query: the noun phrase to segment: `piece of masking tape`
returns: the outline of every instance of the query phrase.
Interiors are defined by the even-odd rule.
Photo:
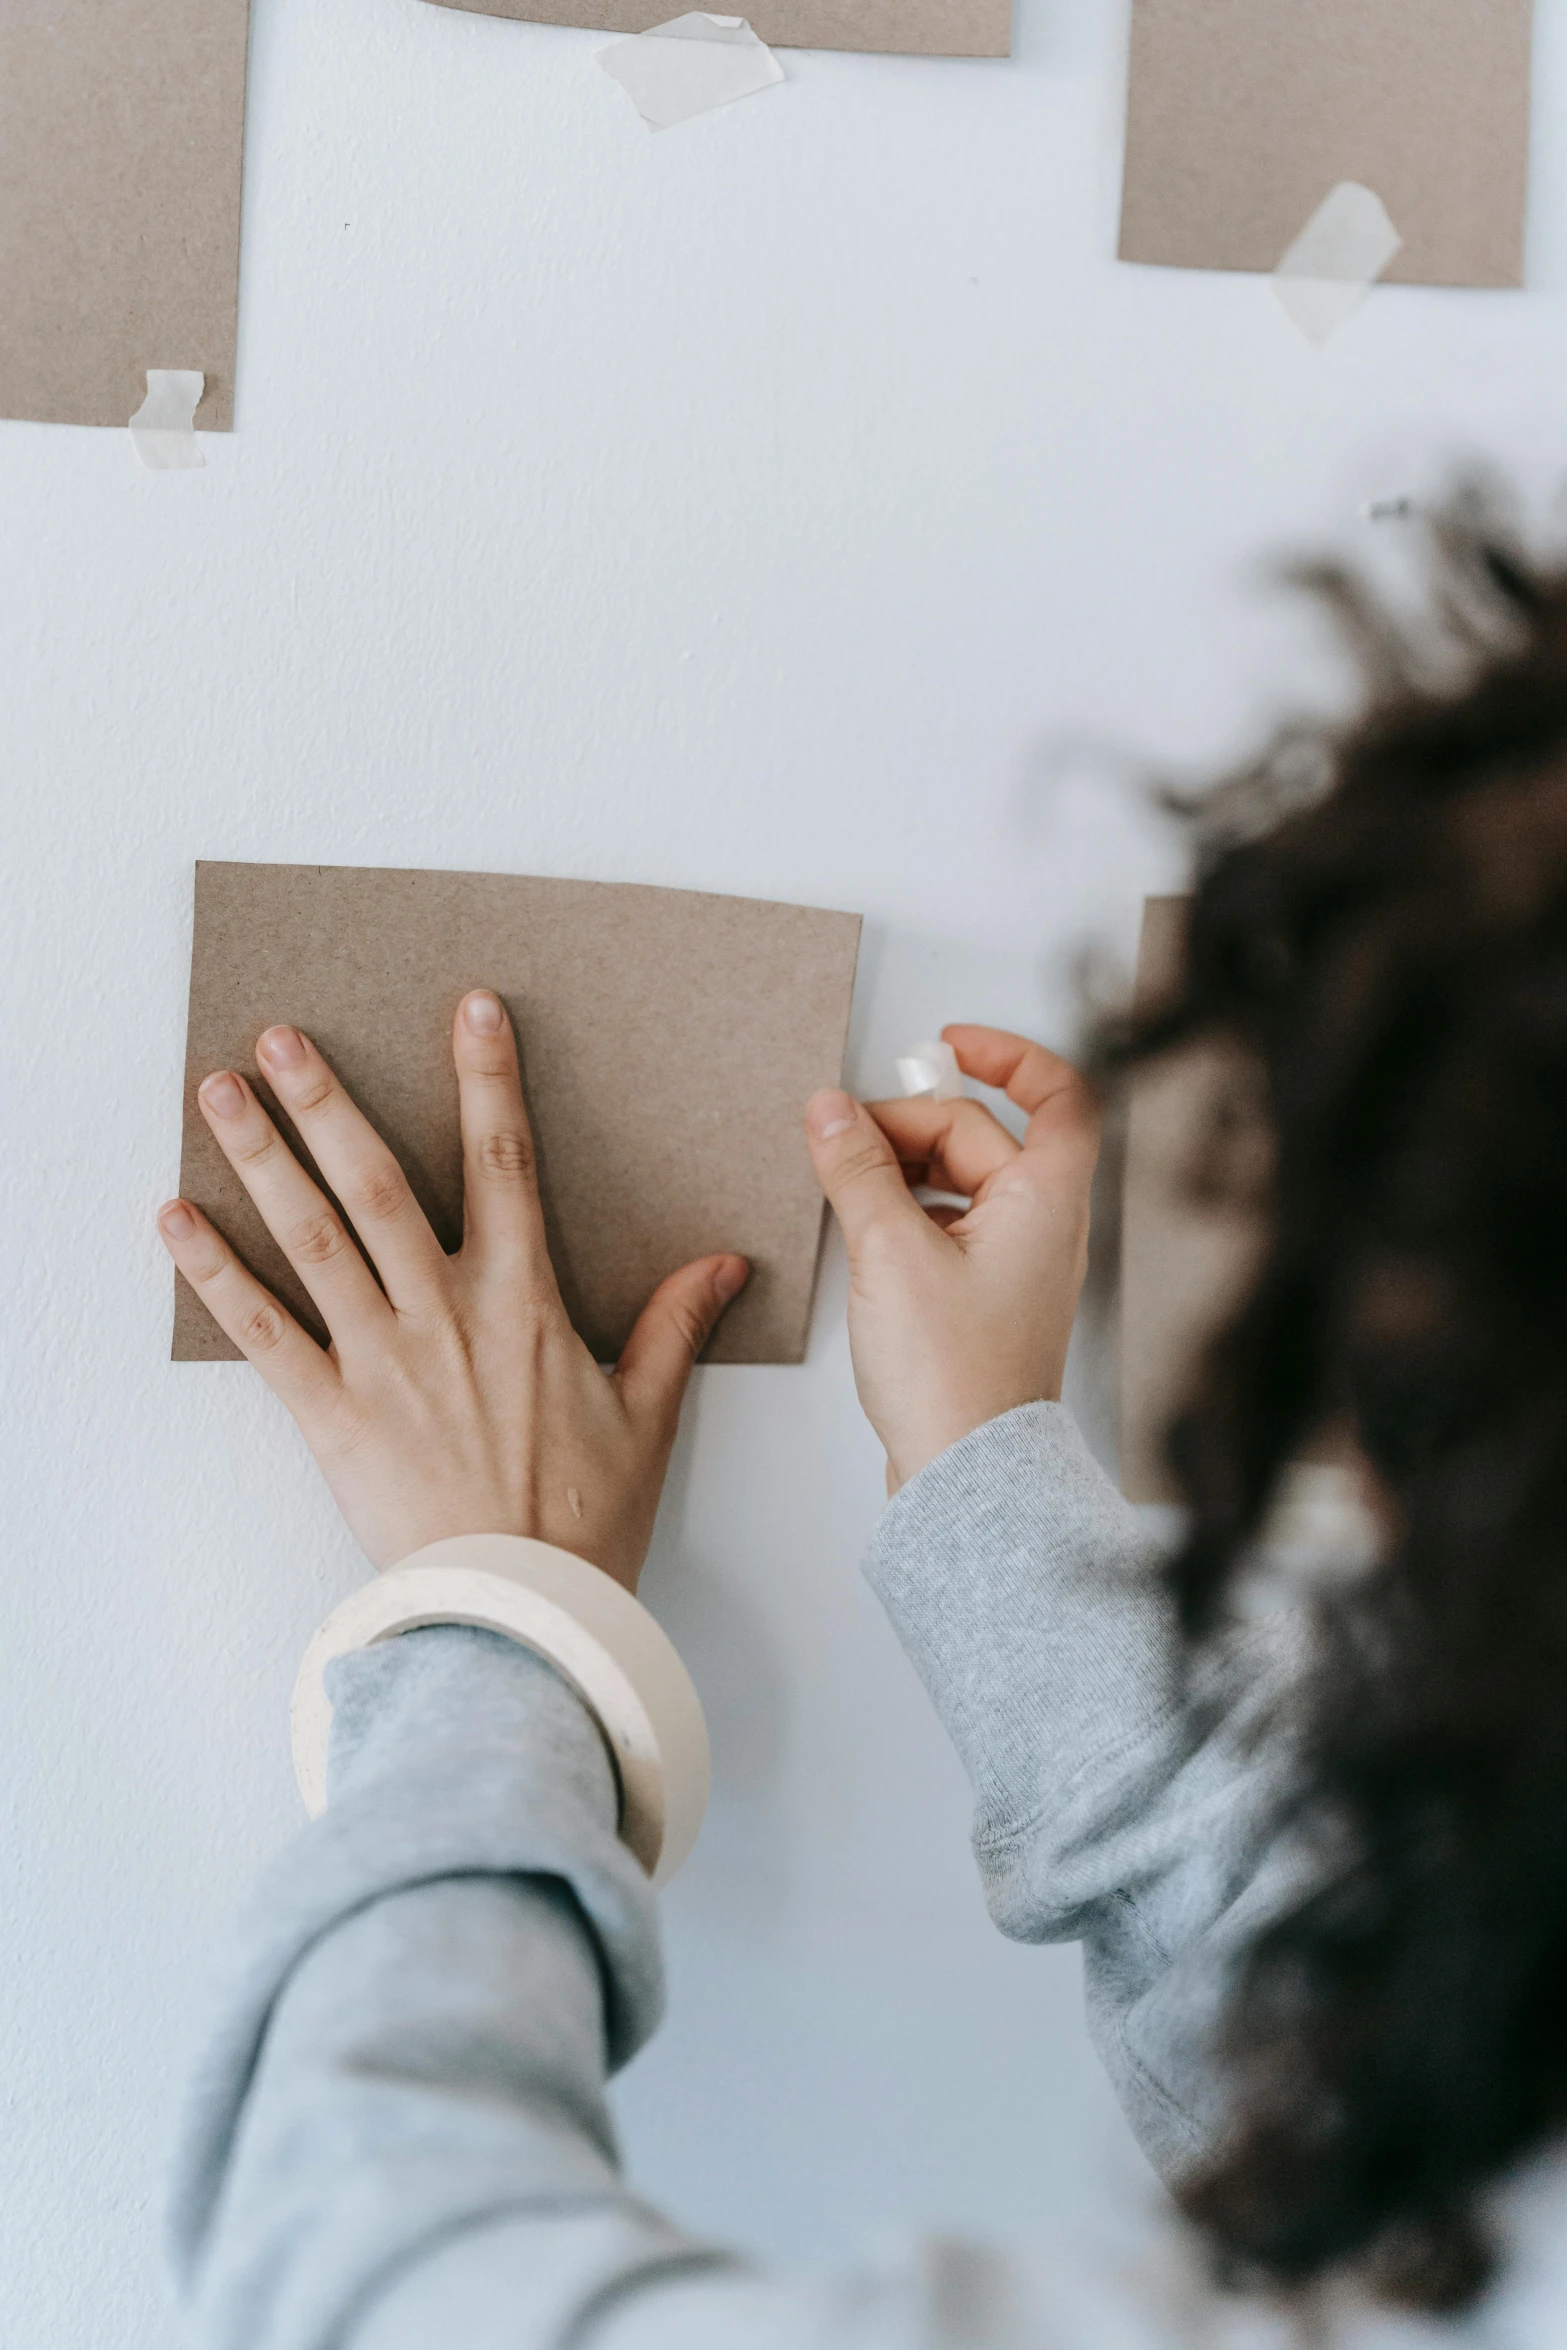
[[[311,1817],[325,1809],[333,1707],[325,1685],[329,1665],[342,1656],[423,1627],[454,1624],[492,1630],[545,1657],[578,1692],[603,1733],[620,1787],[620,1835],[658,1886],[668,1881],[691,1851],[706,1808],[710,1776],[709,1738],[696,1688],[668,1637],[627,1590],[577,1557],[531,1538],[492,1534],[450,1537],[425,1547],[344,1599],[317,1633],[300,1667],[291,1710],[295,1773]]]
[[[932,1095],[938,1101],[963,1097],[963,1082],[954,1049],[946,1041],[922,1041],[897,1058],[895,1064],[899,1082],[906,1096]]]
[[[1321,345],[1359,305],[1401,249],[1403,241],[1378,194],[1361,183],[1346,181],[1336,186],[1286,252],[1271,280],[1278,300],[1303,334]]]
[[[155,470],[202,468],[205,463],[194,431],[194,417],[204,392],[204,373],[190,370],[147,370],[147,395],[128,425],[136,452],[145,467]]]
[[[640,114],[654,128],[668,127],[779,83],[786,77],[776,58],[743,18],[691,12],[597,52],[599,66],[625,89]]]

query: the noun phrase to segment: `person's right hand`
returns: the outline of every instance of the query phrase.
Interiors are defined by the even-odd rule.
[[[1100,1142],[1098,1105],[1080,1073],[1043,1046],[1007,1032],[959,1024],[943,1030],[965,1074],[1001,1089],[1031,1116],[1020,1146],[982,1103],[921,1097],[863,1105],[837,1089],[817,1094],[807,1107],[807,1128],[818,1177],[845,1233],[850,1263],[849,1333],[859,1398],[887,1453],[891,1492],[958,1439],[1014,1406],[1060,1397],[1067,1348],[1086,1266],[1090,1187]],[[972,1200],[968,1211],[920,1207],[911,1196],[914,1185],[950,1191]]]

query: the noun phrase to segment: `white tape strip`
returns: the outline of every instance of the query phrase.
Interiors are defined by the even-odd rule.
[[[779,83],[786,77],[776,58],[743,18],[692,12],[597,52],[599,66],[625,89],[644,120],[655,128],[667,127]]]
[[[904,1055],[897,1057],[895,1064],[899,1082],[906,1096],[932,1095],[937,1101],[959,1098],[963,1095],[962,1077],[953,1048],[944,1041],[925,1041],[915,1045]]]
[[[1363,185],[1346,181],[1336,186],[1280,261],[1272,282],[1280,303],[1304,335],[1321,345],[1354,310],[1391,263],[1403,242],[1378,194]]]
[[[196,370],[147,370],[147,397],[130,420],[130,434],[137,454],[145,468],[157,470],[201,468],[205,463],[195,436],[194,417],[204,391],[204,374]]]

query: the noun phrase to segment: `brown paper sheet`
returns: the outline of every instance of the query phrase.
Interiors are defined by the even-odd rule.
[[[1133,1502],[1170,1502],[1180,1498],[1164,1461],[1166,1434],[1185,1399],[1204,1344],[1244,1296],[1263,1236],[1260,1222],[1206,1192],[1200,1179],[1216,1114],[1236,1083],[1233,1064],[1215,1048],[1190,1048],[1139,1074],[1132,1090],[1125,1162],[1122,1229],[1119,1459],[1123,1493]],[[1134,1001],[1143,1011],[1173,993],[1180,977],[1188,899],[1150,898],[1145,907]]]
[[[1521,284],[1529,142],[1532,0],[1135,0],[1120,253],[1127,261],[1270,273],[1335,185],[1358,180],[1378,193],[1405,243],[1385,276],[1406,283],[1505,287]]]
[[[207,382],[196,420],[202,429],[230,429],[233,415],[240,210],[249,0],[3,0],[0,26],[0,417],[122,428],[145,397],[148,369],[201,369]]]
[[[744,12],[754,32],[769,46],[948,56],[1004,57],[1010,54],[1012,0],[751,0]],[[687,0],[433,0],[433,4],[506,18],[622,34],[638,34],[686,12]]]
[[[319,1337],[321,1322],[215,1143],[195,1101],[200,1080],[219,1066],[240,1069],[279,1116],[254,1060],[254,1040],[271,1023],[296,1023],[313,1037],[398,1156],[446,1247],[461,1240],[461,1169],[450,1033],[456,1003],[474,985],[492,986],[509,1006],[519,1039],[552,1256],[571,1318],[601,1361],[613,1361],[657,1281],[693,1257],[733,1248],[752,1259],[752,1281],[720,1323],[707,1359],[726,1362],[798,1362],[804,1355],[823,1208],[803,1138],[802,1105],[813,1089],[839,1082],[860,932],[858,915],[659,888],[433,871],[203,863],[197,864],[180,1191],[207,1211],[254,1270]],[[176,1276],[174,1360],[235,1359],[235,1352],[188,1286]]]

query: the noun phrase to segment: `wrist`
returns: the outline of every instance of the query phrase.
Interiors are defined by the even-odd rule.
[[[893,1440],[883,1437],[889,1468],[889,1493],[898,1491],[932,1462],[969,1435],[1012,1411],[1038,1403],[1061,1401],[1061,1381],[1057,1379],[1017,1385],[959,1403],[954,1400],[943,1409],[930,1413],[913,1426],[900,1429]]]
[[[293,1751],[300,1791],[313,1817],[326,1808],[326,1762],[333,1719],[326,1674],[337,1657],[435,1625],[462,1625],[496,1632],[543,1657],[577,1693],[598,1726],[616,1772],[621,1802],[620,1835],[657,1884],[667,1881],[692,1847],[706,1804],[709,1774],[707,1735],[699,1701],[679,1656],[659,1626],[621,1585],[576,1555],[529,1537],[491,1533],[453,1536],[427,1545],[348,1597],[319,1630],[301,1665],[292,1703]]]
[[[589,1511],[575,1486],[566,1485],[556,1512],[521,1511],[493,1498],[446,1507],[407,1508],[366,1524],[347,1497],[339,1496],[340,1505],[377,1574],[389,1573],[427,1552],[440,1552],[448,1544],[498,1538],[534,1542],[570,1555],[635,1595],[652,1530],[606,1524]]]

